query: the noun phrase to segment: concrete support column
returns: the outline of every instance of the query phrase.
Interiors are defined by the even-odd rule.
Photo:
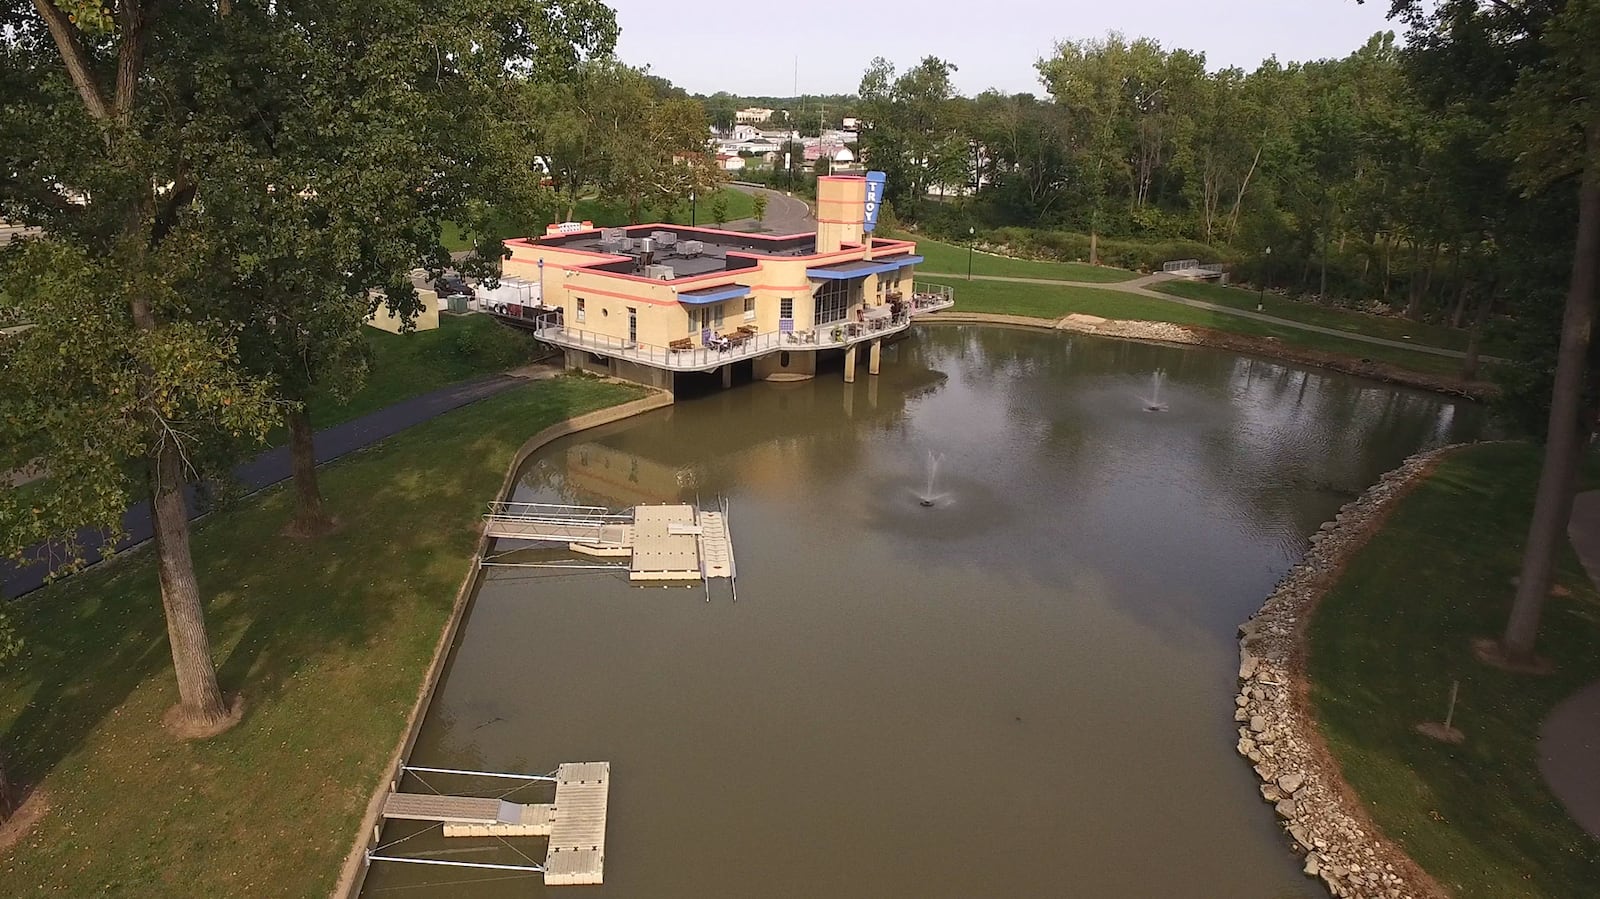
[[[875,376],[880,373],[881,359],[881,350],[882,338],[871,341],[869,352],[869,364],[868,362],[869,375]]]
[[[721,370],[721,384],[724,389],[732,387],[732,366],[729,364],[723,366]]]
[[[844,379],[845,383],[853,383],[855,380],[855,374],[857,359],[857,353],[858,345],[852,344],[847,349],[844,358]]]

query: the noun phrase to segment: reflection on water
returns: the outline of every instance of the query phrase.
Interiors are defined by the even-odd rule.
[[[615,506],[729,496],[740,575],[738,604],[724,590],[637,588],[609,575],[495,571],[482,586],[413,758],[418,765],[543,772],[564,761],[609,759],[614,765],[605,885],[584,895],[672,897],[1312,895],[1233,749],[1234,630],[1306,548],[1306,537],[1341,504],[1417,448],[1478,436],[1480,410],[1429,395],[1223,353],[994,329],[927,329],[887,351],[882,377],[742,387],[555,444],[527,463],[515,498]],[[536,877],[380,865],[367,882],[371,896],[523,896],[544,891]],[[445,850],[464,860],[518,862],[506,844],[420,835],[404,851]],[[537,839],[511,842],[537,860],[544,850]]]

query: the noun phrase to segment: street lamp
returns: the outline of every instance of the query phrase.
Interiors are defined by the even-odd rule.
[[[1270,246],[1267,246],[1264,251],[1266,262],[1266,272],[1261,284],[1258,296],[1257,312],[1261,312],[1264,308],[1264,293],[1271,274],[1271,258],[1272,250]]]
[[[975,227],[969,226],[969,259],[967,276],[967,280],[970,282],[972,278],[973,253],[975,241]]]
[[[695,227],[696,223],[697,205],[696,206],[697,196],[695,191],[692,187],[690,195],[691,205],[691,227]]]

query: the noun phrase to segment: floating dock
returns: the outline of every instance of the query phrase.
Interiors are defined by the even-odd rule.
[[[643,582],[684,582],[737,577],[725,502],[718,511],[704,510],[689,504],[642,505],[619,513],[600,507],[520,503],[492,503],[485,517],[485,535],[498,541],[565,544],[569,551],[589,557],[625,559],[629,580]],[[577,565],[558,563],[514,563],[499,561],[502,553],[484,558],[479,564],[547,568],[620,568],[624,565]]]
[[[552,803],[516,803],[499,798],[392,792],[384,801],[383,818],[431,822],[440,825],[444,837],[545,837],[549,839],[543,866],[491,865],[419,857],[369,855],[369,860],[521,870],[542,872],[546,885],[602,884],[609,789],[609,762],[563,763],[553,775],[516,775],[443,769],[406,768],[410,771],[521,780],[526,782],[547,781],[555,783],[555,797]]]

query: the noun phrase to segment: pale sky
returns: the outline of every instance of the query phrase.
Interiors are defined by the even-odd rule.
[[[1164,47],[1203,51],[1212,70],[1236,64],[1248,70],[1274,54],[1283,62],[1346,56],[1378,30],[1404,30],[1387,21],[1388,0],[1239,0],[878,0],[853,3],[814,3],[790,0],[676,3],[659,0],[605,0],[616,10],[621,29],[617,55],[628,64],[644,66],[691,92],[783,96],[794,95],[796,56],[801,94],[854,93],[870,59],[882,54],[902,70],[930,53],[957,64],[956,87],[969,96],[988,88],[1043,94],[1034,73],[1034,60],[1051,52],[1055,41],[1103,36],[1109,30],[1157,39]]]

